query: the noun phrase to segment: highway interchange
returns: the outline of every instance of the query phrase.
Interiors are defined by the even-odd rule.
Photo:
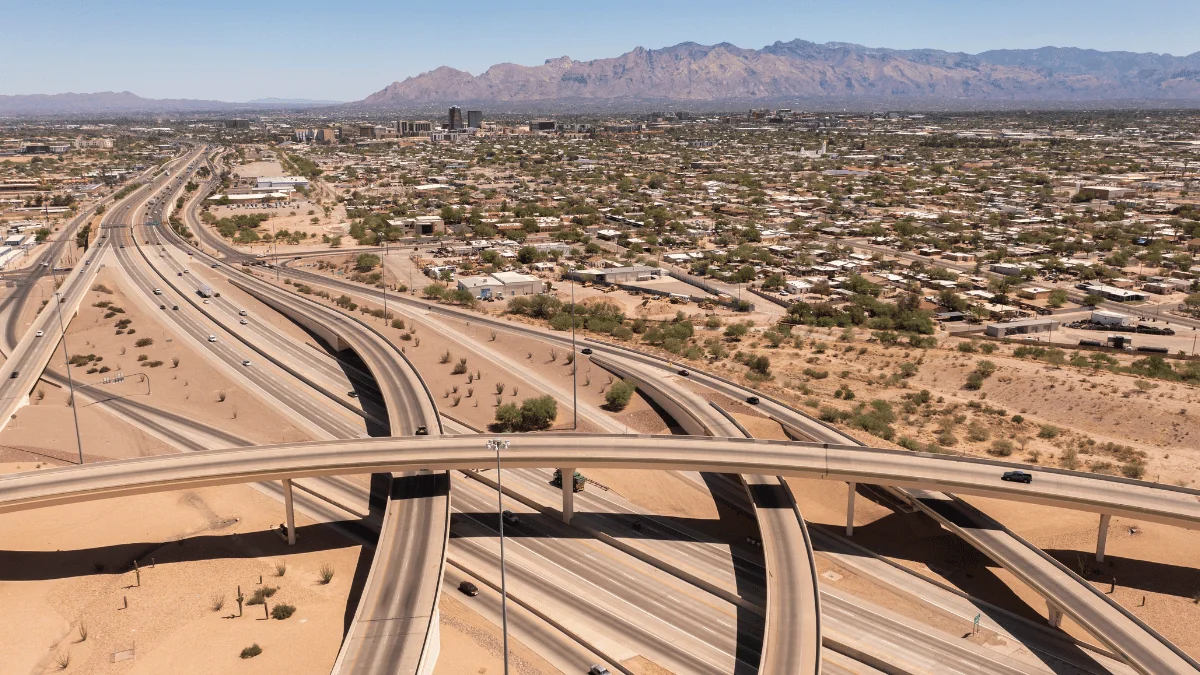
[[[684,381],[668,361],[592,341],[594,364],[633,381],[690,435],[667,437],[541,434],[512,437],[503,478],[511,507],[523,519],[507,537],[509,582],[522,589],[514,631],[544,638],[550,657],[577,668],[583,658],[629,673],[620,661],[639,653],[679,673],[1080,672],[1197,673],[1200,666],[1078,576],[954,495],[976,494],[1200,529],[1200,498],[1191,490],[1039,468],[1036,487],[998,481],[999,473],[1017,465],[871,449],[780,402],[762,396],[760,410],[788,429],[796,442],[753,441],[736,419],[704,398],[704,388],[742,401],[754,391],[696,371]],[[70,221],[0,308],[7,311],[2,398],[6,423],[26,400],[58,346],[58,308],[68,322],[102,266],[114,266],[127,278],[139,304],[163,317],[179,338],[193,341],[212,365],[271,403],[318,441],[261,447],[222,430],[124,399],[103,402],[108,411],[180,449],[184,454],[99,463],[0,477],[0,512],[208,485],[248,483],[283,502],[320,523],[364,522],[370,532],[347,527],[347,534],[376,547],[371,569],[333,671],[341,673],[428,673],[436,662],[439,593],[456,574],[498,583],[493,459],[474,430],[441,417],[426,385],[401,352],[368,324],[242,271],[247,258],[198,221],[197,208],[216,180],[209,180],[185,205],[181,217],[201,243],[193,247],[165,225],[187,179],[203,164],[216,176],[219,151],[195,146],[165,167],[164,173],[105,212],[97,241],[62,281],[62,303],[50,303],[21,335],[19,321],[37,275],[49,272],[90,210]],[[1065,613],[1094,636],[1110,653],[1085,654],[1057,643],[1048,628],[1024,629],[1030,641],[1042,640],[1042,660],[1017,660],[967,644],[945,641],[867,602],[820,584],[815,573],[814,542],[781,475],[847,482],[849,507],[858,484],[884,486],[900,501],[934,518],[1046,598],[1052,621]],[[738,503],[759,523],[763,548],[721,545],[685,527],[669,525],[616,496],[552,491],[547,485],[548,467],[569,471],[590,466],[681,471]],[[198,288],[219,279],[298,323],[331,345],[349,347],[358,359],[320,353],[248,314],[229,297],[200,299]],[[458,318],[460,311],[392,296],[396,310],[438,327],[437,317]],[[379,301],[378,291],[289,268],[290,278]],[[571,348],[561,335],[469,314],[471,321]],[[623,429],[599,410],[581,407],[579,413],[612,435]],[[534,591],[549,569],[557,592]],[[347,475],[375,473],[370,489]],[[924,589],[950,606],[963,599]]]

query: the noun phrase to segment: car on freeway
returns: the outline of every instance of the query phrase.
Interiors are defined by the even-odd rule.
[[[422,425],[416,428],[415,435],[428,435],[428,431],[427,427]]]
[[[581,351],[581,353],[585,355],[589,355],[593,354],[593,350],[590,348],[584,347]]]
[[[681,376],[686,377],[690,376],[690,372],[686,369],[682,369],[677,372]]]
[[[160,310],[165,310],[166,308],[165,304],[160,304],[159,306]]]
[[[39,338],[44,336],[44,331],[42,330],[37,330],[34,336]]]
[[[760,400],[758,396],[750,396],[745,399],[747,403],[752,405],[756,405],[760,403]]]
[[[588,671],[588,675],[611,675],[610,671],[605,667],[601,665],[597,664],[593,664]]]
[[[502,516],[504,523],[508,525],[515,526],[520,523],[520,519],[516,514],[509,510],[503,510]]]
[[[172,310],[176,310],[176,312],[179,308],[178,305],[173,305],[172,308]]]
[[[473,597],[478,596],[479,590],[475,584],[469,581],[464,580],[459,584],[458,589],[459,591],[468,596]]]
[[[248,321],[247,320],[243,318],[238,322],[242,325],[248,325]]]
[[[181,272],[177,272],[177,276],[182,277],[183,275],[183,273]]]
[[[1023,483],[1028,484],[1032,482],[1033,476],[1029,473],[1022,471],[1016,470],[1014,471],[1009,471],[1002,474],[1001,479],[1002,481]]]
[[[213,263],[210,267],[214,269],[218,268],[218,264],[217,263]]]
[[[351,398],[357,398],[359,394],[355,391],[349,391],[348,393],[347,391],[347,396]]]
[[[213,343],[217,342],[217,337],[214,335],[209,334],[208,339],[207,337],[208,342]]]
[[[11,379],[17,379],[19,375],[19,371],[15,370],[11,373]]]

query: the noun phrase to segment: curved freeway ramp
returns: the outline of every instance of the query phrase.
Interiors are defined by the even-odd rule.
[[[1066,614],[1136,669],[1148,675],[1200,672],[1200,665],[1130,612],[1113,601],[1069,569],[968,503],[951,494],[931,488],[876,481],[846,479],[850,482],[875,483],[909,488],[902,495],[916,507],[1008,570],[1047,600],[1053,623],[1060,614]],[[859,445],[856,440],[777,401],[761,397],[760,408],[779,422],[805,436],[816,440]],[[1163,518],[1162,514],[1122,511],[1117,500],[1082,499],[1076,507],[1103,514],[1117,514],[1192,528],[1197,526],[1179,518]],[[722,378],[694,372],[691,376],[728,395],[742,398],[752,392]],[[1188,499],[1200,501],[1200,493],[1157,484],[1158,489],[1175,494],[1182,507],[1189,508]],[[1068,473],[1025,465],[1018,467],[1038,474],[1036,484],[1044,486],[1047,475],[1064,475]],[[1112,482],[1114,491],[1122,484],[1147,486],[1152,484],[1096,475],[1096,480]],[[632,358],[649,365],[663,362],[647,355],[633,354]],[[968,487],[955,487],[950,492],[981,494]],[[1034,503],[1064,506],[1029,498]],[[968,463],[975,460],[957,458]]]
[[[444,472],[434,475],[403,471],[389,476],[380,534],[365,585],[333,670],[335,674],[405,673],[420,674],[432,672],[440,648],[437,608],[444,568],[450,521],[449,476]],[[322,337],[336,349],[353,348],[374,376],[387,409],[389,431],[393,437],[414,435],[421,426],[432,436],[441,434],[441,423],[429,392],[411,364],[384,337],[359,320],[246,275],[201,252],[197,256],[215,266],[234,284]],[[194,216],[199,194],[183,212],[196,231],[206,231]],[[194,252],[175,232],[162,228],[162,233],[178,246]]]
[[[811,541],[795,501],[785,482],[773,475],[747,474],[742,477],[752,504],[762,538],[767,580],[765,628],[758,673],[799,673],[814,675],[820,672],[821,655],[820,602]],[[613,357],[593,355],[590,361],[621,377],[635,383],[640,391],[669,413],[688,434],[750,439],[750,434],[729,415],[690,390],[677,375]]]

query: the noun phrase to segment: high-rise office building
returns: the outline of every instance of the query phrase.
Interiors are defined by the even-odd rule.
[[[483,119],[483,112],[478,110],[471,110],[467,112],[468,127],[477,129],[481,128]]]
[[[449,109],[449,124],[448,129],[453,130],[459,130],[463,128],[462,110],[459,106],[454,106]]]

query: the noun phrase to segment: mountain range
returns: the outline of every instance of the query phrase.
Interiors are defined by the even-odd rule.
[[[976,109],[1018,107],[1182,107],[1200,104],[1200,51],[1187,56],[1053,47],[1017,50],[996,50],[973,54],[926,49],[896,50],[833,42],[822,44],[793,39],[755,50],[724,43],[708,46],[689,42],[661,49],[638,48],[613,58],[577,62],[566,56],[547,60],[541,65],[498,64],[477,75],[445,66],[391,84],[359,101],[343,104],[332,101],[265,98],[242,103],[185,99],[146,99],[129,92],[0,96],[0,115],[134,114],[139,113],[274,110],[344,106],[349,109],[433,109],[453,104],[487,106],[493,110],[616,110],[671,104],[705,110],[772,104],[826,108],[906,107],[912,109]]]
[[[1035,103],[1078,104],[1100,102],[1164,101],[1179,104],[1200,101],[1200,52],[1185,56],[1048,47],[1029,50],[996,50],[973,55],[929,49],[893,50],[843,43],[818,44],[800,39],[753,50],[726,43],[709,46],[689,42],[657,50],[638,48],[614,58],[578,62],[564,56],[537,66],[498,63],[477,76],[445,66],[391,84],[354,105],[372,108],[402,108],[432,104],[467,103],[507,104],[565,102],[667,102],[692,104],[790,101],[810,105],[894,105],[944,107],[1002,106]]]
[[[94,114],[107,115],[173,112],[207,112],[248,110],[277,110],[335,106],[341,103],[336,101],[300,99],[263,98],[241,103],[234,103],[211,100],[185,99],[149,99],[127,91],[119,92],[75,93],[22,95],[0,95],[0,115],[13,115],[17,116],[44,115]]]

